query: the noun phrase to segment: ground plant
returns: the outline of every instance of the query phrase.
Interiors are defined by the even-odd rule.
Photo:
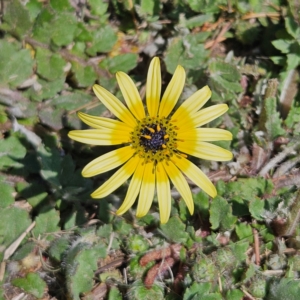
[[[255,300],[298,300],[300,292],[300,96],[299,90],[300,50],[300,2],[296,0],[161,0],[0,0],[0,300],[66,299],[83,300],[156,299]]]

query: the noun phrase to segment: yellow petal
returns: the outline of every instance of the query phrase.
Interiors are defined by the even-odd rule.
[[[191,155],[202,159],[216,161],[225,161],[232,160],[233,156],[231,152],[213,144],[205,142],[191,142],[193,141],[185,142],[180,142],[178,141],[177,149],[180,151]]]
[[[159,162],[156,167],[156,182],[157,196],[159,205],[160,215],[160,220],[162,224],[166,224],[169,219],[171,210],[171,200],[170,183],[167,175],[161,162]]]
[[[98,85],[93,85],[93,90],[96,95],[103,104],[118,118],[125,123],[133,127],[135,127],[137,124],[136,120],[130,112],[121,101],[108,91],[102,87]]]
[[[187,99],[182,104],[176,111],[172,117],[172,120],[176,120],[178,123],[179,128],[181,125],[185,123],[187,115],[188,116],[189,116],[197,111],[208,101],[211,96],[211,91],[208,86],[206,86],[196,92]]]
[[[68,136],[72,139],[79,142],[94,145],[115,145],[119,144],[128,143],[130,140],[130,135],[129,133],[119,132],[115,130],[107,129],[91,129],[87,130],[75,130],[68,132]]]
[[[105,197],[110,194],[123,184],[133,173],[135,170],[138,164],[140,159],[138,156],[134,156],[127,162],[113,175],[101,186],[91,194],[92,199],[93,198],[101,198]]]
[[[93,116],[80,112],[78,112],[78,117],[86,124],[92,127],[99,129],[104,129],[102,128],[110,129],[114,129],[118,131],[123,131],[130,132],[134,129],[133,128],[126,124],[117,120],[101,117]]]
[[[136,169],[130,182],[130,184],[125,198],[122,204],[115,214],[120,215],[121,215],[125,213],[134,203],[138,194],[140,191],[140,189],[143,177],[144,171],[146,165],[141,163],[141,161],[140,161]]]
[[[214,105],[207,108],[205,108],[192,114],[187,115],[182,119],[175,123],[174,123],[178,128],[180,125],[180,131],[184,131],[189,130],[192,128],[199,127],[206,124],[222,115],[223,114],[228,110],[228,106],[225,104],[217,104],[219,105]]]
[[[82,176],[85,177],[89,177],[94,176],[98,174],[106,172],[115,168],[121,165],[127,161],[128,159],[132,157],[135,152],[135,151],[131,146],[127,146],[109,152],[93,160],[87,165],[84,168],[82,172]]]
[[[180,129],[179,133],[178,131],[177,138],[183,140],[187,143],[190,141],[215,141],[228,140],[232,140],[232,136],[231,132],[226,130],[214,128],[196,128],[198,129],[194,129],[187,131],[182,132]]]
[[[166,172],[168,176],[171,180],[175,187],[181,195],[187,206],[191,215],[194,211],[194,205],[192,195],[188,184],[182,173],[180,171],[174,164],[172,161],[163,161],[162,163]]]
[[[141,217],[145,216],[148,212],[152,203],[154,195],[155,187],[155,171],[154,164],[152,163],[147,163],[145,166],[142,183],[140,191],[136,215],[137,217]]]
[[[158,57],[154,57],[151,62],[149,68],[147,77],[146,94],[146,102],[149,114],[152,117],[156,117],[157,115],[160,100],[161,88],[161,77],[160,62]]]
[[[169,115],[176,104],[182,92],[185,82],[185,78],[186,78],[184,69],[182,66],[178,65],[173,76],[164,93],[160,104],[159,111],[159,117],[166,117]]]
[[[134,83],[130,77],[126,74],[123,72],[117,72],[116,76],[117,80],[125,101],[128,107],[134,116],[139,120],[145,118],[145,113],[144,109],[143,104],[138,91]]]
[[[192,181],[198,186],[205,192],[212,197],[214,197],[218,194],[215,187],[209,179],[198,167],[188,160],[182,157],[172,156],[172,160],[179,169]]]
[[[222,115],[228,110],[228,106],[225,104],[217,104],[201,110],[193,115],[192,117],[195,128],[206,124],[217,118]]]

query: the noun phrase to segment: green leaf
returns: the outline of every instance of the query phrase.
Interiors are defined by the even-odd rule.
[[[296,133],[300,134],[300,125],[299,127],[300,121],[300,107],[298,107],[292,106],[286,119],[285,120],[286,127],[287,125],[289,129],[293,129],[295,132]]]
[[[128,242],[128,246],[131,252],[136,253],[140,253],[144,252],[148,249],[149,245],[145,240],[143,236],[139,235],[132,235],[134,236],[129,236]]]
[[[188,0],[187,2],[193,11],[202,13],[206,12],[206,13],[210,12],[215,13],[220,12],[220,8],[222,5],[226,5],[226,2],[223,0],[217,0],[219,1],[211,0]]]
[[[51,104],[61,109],[72,110],[76,109],[79,107],[89,103],[92,102],[93,98],[92,96],[82,92],[78,91],[72,93],[61,95],[57,97],[56,97],[52,100]]]
[[[247,21],[239,21],[236,27],[236,35],[237,39],[245,45],[252,45],[258,39],[260,34],[261,28],[260,24],[256,22],[255,23],[251,23]]]
[[[240,243],[236,243],[232,244],[229,246],[232,251],[233,255],[235,258],[234,260],[237,266],[239,263],[243,263],[246,259],[247,256],[246,253],[249,248],[249,242],[244,241]]]
[[[257,197],[250,202],[249,207],[250,212],[253,218],[254,218],[261,221],[263,220],[263,215],[265,210],[264,208],[265,204],[264,201]]]
[[[127,292],[129,300],[130,299],[134,299],[153,300],[153,299],[160,300],[164,300],[164,290],[161,284],[153,284],[151,288],[146,288],[143,283],[141,279],[138,279],[132,284],[130,289]]]
[[[235,226],[236,233],[240,241],[241,240],[247,240],[252,243],[253,241],[253,235],[251,226],[249,224],[241,223],[240,223]]]
[[[52,26],[52,32],[51,37],[53,42],[58,46],[65,46],[73,42],[77,28],[77,21],[73,13],[60,13],[53,19]]]
[[[21,4],[19,0],[9,0],[7,4],[5,9],[5,13],[3,15],[4,20],[10,25],[12,31],[19,36],[21,36],[27,33],[31,27],[31,24],[29,14],[26,8]]]
[[[160,227],[165,237],[169,240],[173,242],[180,243],[186,243],[189,237],[189,236],[185,231],[185,224],[177,217],[171,217],[167,223],[165,224],[161,224]]]
[[[264,100],[264,106],[266,114],[267,119],[265,125],[268,134],[271,140],[273,140],[277,137],[281,135],[285,135],[285,130],[282,128],[281,123],[282,125],[282,121],[280,118],[279,113],[277,110],[277,102],[275,97],[271,97]]]
[[[65,259],[66,271],[67,289],[71,299],[76,300],[80,300],[80,294],[91,290],[93,286],[93,282],[94,272],[97,268],[97,262],[98,256],[97,252],[93,249],[87,249],[87,244],[78,244],[68,252]]]
[[[198,70],[204,67],[205,60],[207,59],[208,53],[204,47],[204,42],[209,35],[209,33],[199,33],[187,35],[184,39],[180,38],[174,38],[170,44],[167,50],[165,61],[167,68],[168,72],[173,74],[178,64],[182,65],[185,69],[189,69]]]
[[[275,279],[270,286],[270,291],[266,298],[268,300],[284,300],[282,299],[291,300],[298,300],[300,291],[299,280],[297,280],[289,278],[282,278],[280,281]]]
[[[56,260],[57,262],[61,262],[63,258],[65,253],[69,248],[70,244],[70,240],[68,236],[64,236],[60,238],[54,240],[50,246],[47,252],[51,258],[52,259]]]
[[[205,280],[209,281],[213,281],[219,271],[218,272],[217,267],[216,265],[210,256],[207,256],[203,254],[200,250],[198,254],[197,252],[197,257],[195,262],[193,263],[192,270],[193,278],[194,278],[196,282],[202,282]]]
[[[32,253],[34,253],[36,247],[36,243],[32,241],[29,241],[24,244],[23,244],[17,248],[17,249],[10,258],[11,261],[18,261],[23,259]]]
[[[55,130],[59,130],[63,128],[63,119],[64,111],[60,108],[54,108],[50,106],[49,106],[39,111],[38,115],[42,124],[44,124]]]
[[[20,195],[25,198],[30,205],[34,208],[35,208],[42,204],[45,200],[49,194],[46,192],[46,188],[41,182],[35,181],[31,183],[23,182],[21,182],[17,184],[17,190]]]
[[[218,196],[213,199],[210,209],[210,223],[212,224],[211,228],[214,230],[218,228],[222,230],[228,230],[232,228],[237,219],[236,217],[232,215],[232,209],[230,204],[223,198],[219,196]]]
[[[26,149],[22,144],[19,139],[15,136],[11,136],[3,140],[1,140],[0,147],[0,158],[1,156],[0,165],[0,169],[4,169],[16,167],[20,167],[23,165],[17,161],[21,159],[26,155]]]
[[[63,227],[65,230],[72,229],[76,226],[81,226],[85,224],[88,221],[83,208],[79,206],[75,205],[74,206],[72,210],[72,211],[67,212],[65,217],[65,221],[63,225]],[[73,198],[72,201],[74,198],[73,196]]]
[[[263,178],[248,178],[246,179],[238,179],[238,181],[234,182],[230,182],[226,184],[227,189],[226,193],[226,197],[233,198],[240,198],[243,200],[251,201],[254,197],[261,197],[266,193],[271,193],[274,187],[271,180],[267,180]],[[239,188],[243,185],[243,189]]]
[[[38,0],[31,0],[26,3],[26,7],[28,10],[28,11],[31,21],[35,21],[40,12],[41,12],[43,4]]]
[[[87,87],[93,85],[97,77],[97,76],[92,66],[84,66],[76,62],[73,62],[72,65],[72,71],[74,72],[74,76],[78,87]]]
[[[14,190],[13,186],[6,182],[6,178],[1,176],[0,181],[0,207],[1,209],[6,207],[13,203],[14,203],[14,198],[13,196]]]
[[[99,29],[101,30],[96,30],[93,32],[94,34],[92,46],[87,49],[86,51],[89,55],[94,56],[98,53],[104,53],[109,52],[117,41],[117,36],[114,30],[113,30],[111,26],[106,26]]]
[[[92,14],[98,15],[100,16],[104,15],[107,11],[108,7],[108,3],[105,2],[101,0],[87,0],[87,1],[91,7],[91,10]]]
[[[24,278],[17,278],[12,280],[12,284],[22,289],[26,292],[29,293],[38,298],[42,298],[42,297],[47,286],[45,282],[41,279],[39,275],[35,273],[28,273],[26,277]]]
[[[211,76],[219,76],[225,80],[231,82],[238,82],[241,78],[240,72],[237,70],[236,66],[220,61],[214,61],[209,64],[209,69],[211,73]]]
[[[205,192],[201,191],[196,195],[193,196],[194,200],[195,210],[200,213],[202,219],[208,218],[209,214],[209,197]]]
[[[55,54],[50,51],[46,49],[44,49],[38,48],[36,52],[37,70],[38,74],[45,79],[50,80],[48,81],[53,81],[63,77],[64,75],[64,68],[66,64],[65,60],[58,54]]]
[[[44,206],[43,210],[41,210],[39,214],[36,218],[35,221],[36,221],[36,225],[32,231],[35,237],[38,238],[40,234],[41,235],[48,233],[56,232],[60,230],[60,226],[58,226],[58,225],[60,221],[59,213],[53,208]],[[48,235],[47,239],[52,238],[54,237],[49,236]]]
[[[57,95],[63,88],[65,80],[64,76],[63,76],[58,79],[50,82],[39,78],[37,82],[39,86],[38,90],[32,87],[29,89],[28,94],[31,99],[35,101],[42,101],[42,100],[51,98]]]
[[[100,64],[101,67],[109,70],[110,73],[115,73],[119,71],[122,71],[126,73],[136,67],[138,58],[138,55],[133,53],[127,53],[125,54],[121,54],[117,56],[110,58],[104,59]]]
[[[281,51],[283,53],[289,53],[291,44],[292,44],[292,41],[288,40],[281,40],[283,39],[279,40],[272,41],[273,46],[277,49]]]
[[[287,56],[287,70],[292,70],[297,68],[300,64],[300,59],[299,52],[295,52],[297,53],[288,53]],[[300,51],[300,47],[298,47],[299,49]]]
[[[55,11],[49,6],[45,6],[37,16],[35,22],[32,32],[32,35],[34,39],[46,44],[50,44],[51,38],[51,36],[53,29],[52,23],[55,18]]]
[[[123,298],[122,299],[122,294],[120,292],[116,287],[112,286],[109,291],[108,300],[122,300]]]
[[[222,298],[221,294],[211,293],[210,294],[211,284],[209,283],[200,283],[194,282],[191,287],[187,288],[184,294],[183,300],[194,300],[198,299],[217,300],[221,300]]]
[[[298,39],[300,39],[300,29],[299,25],[296,21],[294,17],[290,16],[286,17],[285,18],[285,26],[287,31],[291,36],[297,40]]]
[[[31,57],[29,49],[19,49],[20,46],[6,41],[1,39],[0,48],[0,80],[2,84],[8,84],[13,86],[17,86],[21,84],[33,74],[33,61]]]
[[[61,157],[59,151],[56,149],[46,149],[44,145],[41,145],[38,150],[39,155],[38,159],[41,165],[41,174],[44,179],[51,184],[52,187],[56,188],[60,188],[61,186],[59,178],[59,174],[61,169]]]
[[[158,7],[159,3],[159,1],[155,0],[141,0],[141,4],[140,2],[141,8],[141,14],[143,15],[147,14],[151,16],[154,15],[155,11],[155,8]]]
[[[215,19],[214,18],[213,14],[202,14],[190,18],[185,21],[185,25],[186,27],[191,29],[193,28],[202,26],[202,25],[207,22],[211,22]]]
[[[243,299],[244,293],[240,290],[235,289],[233,290],[229,290],[226,294],[226,300],[239,300]]]
[[[13,242],[28,228],[31,223],[28,212],[24,210],[18,208],[12,207],[7,207],[0,210],[0,245],[7,247]]]
[[[69,0],[51,0],[50,3],[52,8],[58,12],[70,11],[74,11],[74,9],[71,5]]]

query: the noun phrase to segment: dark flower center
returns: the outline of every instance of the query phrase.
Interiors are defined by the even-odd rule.
[[[145,128],[141,129],[140,145],[144,147],[146,151],[147,150],[154,151],[161,150],[166,148],[166,144],[169,140],[168,135],[166,132],[166,128],[164,126],[163,128],[161,124],[158,125],[154,124],[146,124]]]
[[[130,142],[132,147],[136,150],[136,154],[143,158],[144,158],[145,163],[152,162],[156,163],[165,160],[169,160],[173,155],[177,153],[177,141],[176,137],[178,128],[167,118],[153,118],[149,116],[137,122],[138,123],[131,134]]]

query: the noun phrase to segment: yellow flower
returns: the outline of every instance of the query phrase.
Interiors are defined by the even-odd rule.
[[[200,110],[211,97],[211,92],[208,86],[203,87],[183,102],[176,111],[172,112],[183,90],[185,79],[185,71],[179,64],[161,99],[161,76],[159,59],[155,57],[151,62],[147,76],[146,99],[147,112],[145,111],[143,103],[135,85],[129,76],[122,72],[117,72],[116,77],[127,107],[113,95],[101,86],[95,84],[93,88],[96,95],[100,100],[119,120],[93,116],[82,113],[77,114],[84,123],[96,129],[84,130],[76,130],[69,132],[69,137],[80,142],[95,145],[123,145],[119,149],[109,152],[90,162],[82,171],[83,177],[89,177],[109,171],[123,165],[103,184],[90,195],[94,198],[104,198],[119,187],[132,176],[126,196],[123,203],[115,214],[120,215],[124,213],[132,206],[139,194],[136,216],[141,218],[148,213],[156,191],[160,212],[160,223],[166,223],[170,217],[171,205],[170,180],[184,199],[191,215],[194,211],[194,205],[191,191],[184,175],[212,197],[215,197],[217,193],[215,187],[205,174],[194,164],[187,159],[187,154],[203,159],[218,161],[232,160],[232,152],[207,142],[221,140],[232,140],[232,135],[229,131],[213,128],[198,128],[223,114],[228,110],[228,106],[224,104],[219,104]]]

